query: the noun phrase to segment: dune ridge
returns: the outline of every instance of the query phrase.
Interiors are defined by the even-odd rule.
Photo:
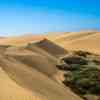
[[[20,45],[26,45],[27,43],[39,41],[44,39],[45,37],[40,35],[36,36],[38,35],[27,34],[23,36],[9,37],[7,37],[0,39],[0,45],[17,45],[15,46]]]
[[[74,41],[79,39],[87,37],[95,34],[95,32],[85,32],[87,33],[82,32],[76,33],[75,32],[71,33],[67,34],[69,35],[65,34],[61,36],[56,38],[57,43],[58,42],[69,41],[73,41],[74,39]]]
[[[62,35],[64,34],[61,35],[63,36],[59,35],[61,36],[58,35],[55,39],[52,40],[51,38],[51,42],[52,41],[58,45],[59,45],[66,49],[67,50],[80,50],[87,51],[95,53],[100,54],[100,47],[98,43],[100,42],[100,32],[88,32],[80,33],[82,32],[78,32],[76,33],[71,33]],[[61,37],[64,36],[63,37],[63,38]]]

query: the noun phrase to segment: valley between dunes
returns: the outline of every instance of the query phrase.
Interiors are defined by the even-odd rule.
[[[93,53],[100,54],[100,48],[99,44],[100,40],[100,33],[98,32],[81,32],[77,33],[73,32],[71,33],[66,33],[58,34],[54,33],[57,35],[51,34],[40,36],[29,35],[18,37],[9,37],[1,38],[0,41],[0,100],[83,100],[80,96],[76,95],[69,87],[64,86],[61,82],[63,79],[62,75],[56,66],[57,63],[59,58],[65,55],[71,50],[79,50],[88,51]]]

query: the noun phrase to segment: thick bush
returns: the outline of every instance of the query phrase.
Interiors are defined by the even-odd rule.
[[[65,63],[70,64],[77,64],[84,65],[88,63],[88,62],[85,58],[78,56],[68,56],[70,57],[65,57],[61,60],[64,60]]]
[[[83,97],[89,94],[94,95],[96,95],[98,97],[100,96],[100,56],[98,55],[92,54],[88,52],[78,51],[76,52],[74,52],[69,55],[66,56],[62,58],[60,63],[57,66],[59,69],[67,73],[64,74],[64,76],[65,80],[63,82],[65,85],[71,88],[73,92],[74,92],[82,97],[84,98],[82,99],[89,100],[87,99],[91,100],[91,97],[90,96],[85,98]],[[100,99],[96,99],[98,100]],[[62,62],[64,63],[61,63]]]
[[[99,69],[92,67],[88,67],[90,68],[85,68],[78,70],[72,71],[72,73],[68,75],[69,74],[65,75],[66,80],[65,78],[64,84],[70,86],[72,89],[75,88],[73,89],[77,91],[74,91],[80,94],[92,93],[95,94],[100,94],[100,70],[97,70]],[[73,85],[73,88],[72,87]]]

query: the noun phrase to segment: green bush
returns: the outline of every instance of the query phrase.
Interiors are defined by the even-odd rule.
[[[85,58],[78,56],[68,56],[70,57],[65,57],[61,60],[64,60],[64,62],[70,65],[71,64],[77,64],[84,65],[88,64],[88,62]]]
[[[64,63],[61,63],[61,62],[56,66],[61,70],[65,70],[63,71],[67,73],[64,74],[65,80],[63,82],[66,86],[70,87],[72,90],[73,91],[77,94],[84,98],[84,95],[92,94],[93,95],[100,96],[100,65],[99,67],[100,63],[100,56],[98,55],[92,54],[88,52],[78,51],[77,52],[73,52],[73,53],[67,56],[66,56],[60,60]]]
[[[77,93],[82,94],[91,93],[96,94],[100,94],[100,70],[97,70],[99,69],[92,67],[88,67],[90,68],[85,68],[78,70],[72,71],[72,73],[68,75],[69,74],[65,75],[66,80],[65,78],[64,84],[69,86],[72,87],[73,86],[72,90],[74,87],[74,92],[76,89]]]
[[[60,63],[62,64],[57,64],[56,67],[61,70],[67,70],[71,67],[69,65],[65,63]]]
[[[100,59],[98,60],[94,59],[93,62],[98,65],[100,65]]]

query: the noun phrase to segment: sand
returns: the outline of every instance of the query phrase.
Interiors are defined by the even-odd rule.
[[[51,40],[55,43],[61,46],[67,50],[79,50],[88,51],[93,53],[100,54],[100,44],[99,46],[100,38],[100,33],[98,32],[76,32],[78,33],[73,32],[71,33],[67,33],[69,34],[63,33],[61,33],[63,34],[59,36],[58,34],[55,39],[49,39]]]
[[[46,36],[42,36],[26,35],[18,37],[9,37],[1,38],[0,41],[0,100],[82,100],[80,97],[75,94],[67,87],[66,87],[62,84],[63,78],[63,73],[57,69],[56,64],[59,58],[60,57],[67,54],[67,49],[68,51],[73,50],[83,50],[98,54],[100,54],[100,48],[99,44],[100,40],[100,33],[98,32],[68,32],[64,33],[50,33]]]
[[[18,36],[14,37],[16,36],[2,38],[0,40],[0,45],[15,45],[17,46],[22,45],[20,46],[25,45],[28,43],[39,41],[44,39],[45,37],[40,35],[36,36],[38,35],[27,34],[22,36]]]
[[[10,43],[11,46],[7,46],[8,44],[5,40],[5,44],[1,42],[0,59],[0,87],[1,85],[0,94],[0,100],[81,100],[81,98],[73,93],[68,87],[66,87],[58,82],[56,81],[59,80],[59,78],[56,79],[54,76],[57,76],[58,72],[58,69],[57,69],[55,64],[57,59],[50,50],[52,50],[52,48],[49,48],[49,50],[46,50],[44,47],[47,46],[47,42],[44,46],[43,48],[37,45],[38,44],[33,44],[34,40],[32,43],[31,48],[30,46],[26,46],[26,41],[24,40],[25,42],[20,45],[16,44]],[[60,54],[63,54],[62,50],[61,48]],[[49,46],[53,45],[50,42]],[[57,48],[59,47],[58,51],[60,48],[58,45]],[[27,41],[28,44],[30,42],[28,41]],[[15,43],[15,39],[14,42]],[[53,50],[55,50],[54,48]],[[55,49],[55,46],[54,47]]]

